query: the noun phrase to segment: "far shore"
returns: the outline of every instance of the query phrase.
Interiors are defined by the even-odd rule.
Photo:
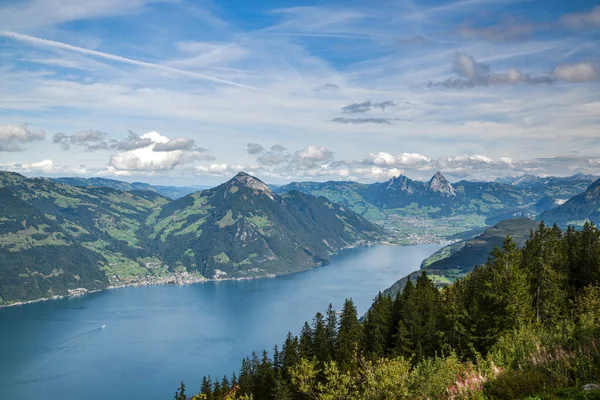
[[[260,276],[238,277],[226,277],[210,278],[200,277],[186,272],[182,273],[175,273],[162,277],[153,277],[158,279],[150,281],[123,282],[107,286],[106,288],[89,290],[83,288],[73,289],[74,293],[23,301],[0,305],[0,308],[4,308],[25,305],[40,302],[80,296],[106,290],[128,287],[135,287],[165,285],[176,285],[181,286],[185,285],[209,282],[236,281],[241,281],[258,279],[273,278],[279,276],[302,272],[321,266],[328,265],[321,263],[308,268],[288,273],[259,275]],[[365,242],[347,246],[332,254],[337,254],[341,251],[354,248],[365,247],[370,247],[375,245],[398,246],[403,246],[424,245],[422,244],[405,244],[387,241],[379,242]],[[449,243],[448,241],[440,240],[439,244]]]

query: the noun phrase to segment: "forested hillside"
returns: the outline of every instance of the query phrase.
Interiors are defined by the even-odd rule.
[[[110,187],[65,185],[49,179],[30,179],[18,174],[0,171],[0,305],[73,293],[75,289],[94,290],[110,285],[186,282],[211,279],[263,277],[300,271],[327,263],[330,255],[343,248],[379,241],[385,236],[382,229],[339,204],[299,192],[276,195],[262,181],[243,173],[219,186],[172,201],[151,190],[124,191]],[[111,181],[115,185],[125,182]]]
[[[510,237],[490,254],[489,261],[452,285],[439,291],[423,272],[414,284],[410,282],[393,298],[379,294],[361,324],[352,300],[347,300],[339,316],[331,307],[323,314],[317,313],[311,323],[306,323],[297,337],[289,333],[282,347],[275,347],[271,355],[266,352],[244,359],[238,374],[220,379],[203,378],[199,395],[187,396],[184,384],[175,395],[179,399],[340,399],[599,399],[600,391],[582,391],[584,384],[600,382],[600,231],[589,223],[580,231],[547,226],[541,223],[520,251]]]

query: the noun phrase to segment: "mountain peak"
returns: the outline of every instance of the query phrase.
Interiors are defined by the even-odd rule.
[[[442,173],[438,171],[431,179],[427,185],[427,190],[445,195],[451,197],[456,196],[456,192],[453,187],[448,180],[444,177]]]
[[[273,197],[273,193],[267,184],[266,184],[257,178],[250,175],[244,172],[238,172],[231,180],[226,183],[229,186],[236,186],[238,185],[250,188],[251,189],[263,192],[272,198]]]
[[[413,181],[409,178],[404,175],[400,175],[392,178],[387,182],[386,189],[389,190],[400,190],[409,193],[409,194],[414,192]]]

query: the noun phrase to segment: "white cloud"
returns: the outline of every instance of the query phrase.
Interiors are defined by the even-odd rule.
[[[142,61],[107,53],[76,46],[64,43],[8,31],[0,31],[0,35],[12,39],[29,43],[33,45],[53,48],[70,51],[119,62],[164,71],[164,72],[213,82],[253,90],[261,90],[251,86],[212,76],[205,74],[189,71],[159,64]]]
[[[44,176],[71,175],[85,175],[94,172],[100,172],[98,171],[90,170],[82,165],[73,167],[57,163],[50,159],[44,159],[39,161],[28,163],[16,163],[0,164],[0,169],[4,169],[10,171],[35,176],[39,175]]]
[[[0,152],[14,152],[26,150],[20,145],[33,141],[44,140],[45,136],[45,132],[42,130],[31,131],[26,125],[0,125]]]
[[[294,162],[299,165],[303,167],[314,167],[328,162],[333,159],[333,152],[329,151],[326,147],[321,146],[309,145],[303,149],[295,152],[294,155]]]
[[[171,170],[178,166],[193,164],[199,161],[208,161],[214,158],[203,149],[196,149],[188,145],[184,148],[181,146],[182,140],[175,139],[171,140],[167,137],[155,131],[152,131],[140,136],[141,139],[148,139],[152,142],[147,146],[135,149],[115,153],[110,158],[109,166],[118,171],[160,171]],[[158,146],[160,150],[154,150]]]
[[[142,9],[146,4],[162,2],[172,2],[173,0],[89,0],[82,1],[78,0],[62,0],[58,2],[54,0],[29,0],[15,3],[11,5],[0,7],[0,25],[7,29],[34,29],[72,21],[127,14],[131,14]]]
[[[600,27],[600,6],[597,6],[589,11],[569,13],[561,18],[562,23],[569,27],[573,29],[582,29]]]
[[[554,77],[569,82],[586,82],[595,81],[600,79],[600,69],[598,66],[588,62],[582,62],[584,63],[565,65],[561,65],[556,68],[553,73]]]

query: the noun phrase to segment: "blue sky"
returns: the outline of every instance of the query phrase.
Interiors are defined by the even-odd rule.
[[[524,173],[562,175],[600,172],[600,8],[595,1],[540,1],[498,0],[335,2],[308,1],[74,0],[0,1],[0,168],[37,176],[103,176],[168,184],[210,184],[220,182],[242,169],[270,182],[337,179],[379,182],[400,173],[425,180],[439,169],[452,179],[487,179]]]

